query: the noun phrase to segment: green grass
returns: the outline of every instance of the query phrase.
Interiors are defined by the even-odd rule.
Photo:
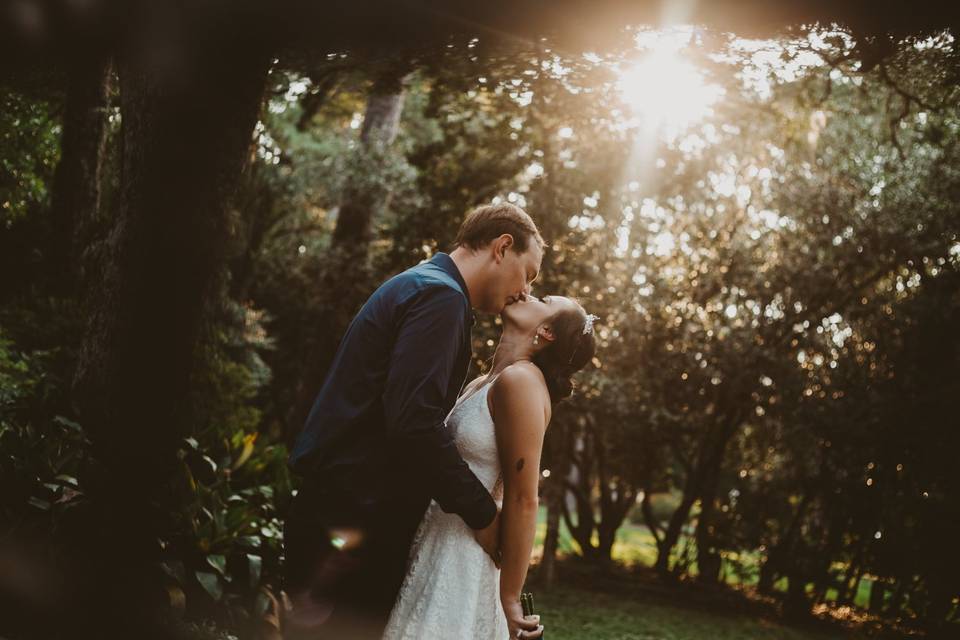
[[[612,593],[576,587],[561,586],[548,592],[537,592],[537,609],[545,626],[545,638],[552,640],[699,640],[827,640],[862,637],[839,631],[833,632],[811,631],[789,627],[776,621],[746,613],[727,612],[663,602],[661,598],[648,598],[641,595],[625,593]]]
[[[618,530],[612,553],[613,559],[622,564],[627,565],[640,564],[646,566],[652,566],[656,559],[657,549],[654,537],[645,526],[635,525],[626,520]],[[559,543],[558,548],[560,555],[573,554],[579,554],[579,547],[570,534],[565,524],[561,518]],[[535,550],[539,551],[542,545],[546,530],[546,509],[541,507],[538,514],[538,523],[535,541]]]
[[[651,589],[649,579],[645,588],[643,578],[627,578],[612,587],[608,581],[578,578],[563,571],[558,585],[549,592],[537,591],[538,612],[542,614],[550,640],[750,640],[823,640],[876,637],[866,631],[843,631],[839,627],[823,626],[798,628],[783,624],[772,612],[735,605],[699,604],[682,591]],[[647,528],[627,521],[618,530],[612,556],[620,567],[653,567],[658,552],[655,539]],[[723,555],[723,578],[730,585],[756,583],[762,556],[759,552]],[[561,520],[559,554],[561,558],[579,556],[579,547]],[[540,509],[533,559],[538,562],[546,529],[546,512]],[[855,600],[857,606],[865,608],[868,602],[871,582],[868,576],[861,581]],[[779,591],[786,592],[786,578],[773,585]],[[692,562],[689,571],[695,574],[697,566]],[[682,539],[677,549],[683,548],[687,541]],[[827,600],[837,597],[834,590]],[[886,637],[904,637],[894,634]]]

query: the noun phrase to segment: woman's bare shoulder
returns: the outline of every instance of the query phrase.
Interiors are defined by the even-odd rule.
[[[518,403],[539,402],[543,404],[549,416],[549,394],[544,377],[539,367],[530,362],[523,361],[514,363],[506,367],[491,384],[491,398],[493,406],[500,404],[509,406]]]
[[[513,363],[506,367],[497,377],[493,383],[494,387],[505,388],[510,390],[523,391],[531,391],[539,387],[546,388],[546,384],[541,370],[533,363],[526,361],[522,361]]]

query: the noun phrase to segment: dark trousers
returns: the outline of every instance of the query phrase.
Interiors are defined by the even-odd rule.
[[[404,577],[412,538],[427,506],[428,499],[369,501],[359,504],[327,479],[317,476],[308,479],[293,500],[285,522],[284,541],[285,555],[284,586],[293,606],[285,632],[287,640],[356,639],[380,639]]]

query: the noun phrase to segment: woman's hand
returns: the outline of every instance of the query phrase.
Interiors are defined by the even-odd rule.
[[[539,615],[535,615],[524,617],[521,603],[516,598],[502,603],[510,634],[511,639],[519,638],[526,639],[540,638],[545,628],[539,624],[540,620]]]

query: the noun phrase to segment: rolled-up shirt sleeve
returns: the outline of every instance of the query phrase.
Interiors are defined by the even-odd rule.
[[[427,287],[415,293],[401,317],[391,357],[383,399],[385,422],[388,439],[409,466],[409,470],[423,482],[426,489],[445,512],[458,514],[472,529],[483,529],[493,521],[497,508],[490,494],[464,461],[456,447],[451,432],[444,424],[446,416],[444,401],[456,365],[457,351],[464,338],[466,311],[462,294],[448,286]]]

